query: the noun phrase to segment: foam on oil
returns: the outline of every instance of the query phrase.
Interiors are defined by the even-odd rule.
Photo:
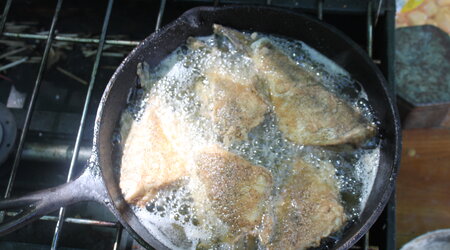
[[[122,120],[131,120],[138,123],[150,96],[155,95],[162,97],[168,111],[172,112],[187,125],[185,140],[186,145],[181,145],[178,149],[188,154],[213,143],[220,143],[220,139],[213,133],[215,125],[207,118],[199,116],[200,104],[193,86],[200,81],[207,85],[207,81],[201,73],[206,64],[217,63],[219,69],[244,82],[253,74],[249,58],[234,49],[232,44],[213,36],[198,38],[209,46],[219,46],[227,48],[216,53],[206,50],[190,50],[185,45],[177,49],[154,69],[150,69],[145,63],[137,68],[141,88],[134,91],[130,98],[128,107],[122,116]],[[310,163],[319,166],[321,161],[331,162],[335,168],[342,200],[347,216],[351,220],[356,219],[364,207],[375,177],[379,160],[379,147],[377,139],[373,139],[363,147],[350,151],[336,151],[321,147],[312,147],[295,144],[283,138],[282,132],[278,128],[275,114],[271,108],[266,114],[263,122],[249,132],[248,140],[234,142],[227,146],[228,150],[241,156],[256,165],[265,167],[272,173],[274,184],[272,195],[276,196],[288,174],[293,158],[300,156]],[[147,204],[146,208],[133,207],[136,214],[152,235],[169,247],[175,249],[197,248],[202,242],[214,241],[227,230],[227,226],[212,215],[205,221],[199,221],[189,188],[192,182],[187,178],[179,185],[170,189],[164,189],[159,192],[156,198]],[[320,77],[324,85],[355,107],[370,121],[375,121],[369,106],[366,94],[360,85],[343,69],[321,54],[302,42],[289,40],[272,36],[268,36],[272,41],[302,67],[314,72]],[[122,122],[122,127],[116,138],[120,143],[120,136],[126,134],[126,122]],[[216,243],[215,248],[229,248],[226,244]],[[191,161],[186,168],[194,167]]]

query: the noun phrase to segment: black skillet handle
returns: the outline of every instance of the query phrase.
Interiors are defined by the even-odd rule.
[[[80,176],[74,180],[65,184],[52,188],[35,192],[21,197],[0,200],[0,209],[1,213],[0,222],[0,237],[22,227],[36,219],[37,219],[62,207],[83,201],[95,201],[103,203],[107,197],[106,193],[106,189],[99,174],[95,173],[92,168],[88,166]],[[5,209],[19,209],[22,211],[13,217],[5,217]]]

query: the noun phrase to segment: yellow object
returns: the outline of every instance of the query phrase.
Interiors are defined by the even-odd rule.
[[[408,1],[407,1],[405,5],[403,7],[401,11],[401,12],[405,13],[403,12],[408,12],[416,8],[421,5],[424,1],[425,0],[410,0]]]
[[[408,0],[400,12],[397,13],[396,20],[396,26],[397,28],[410,26],[423,25],[427,24],[437,26],[442,30],[450,34],[450,0]]]

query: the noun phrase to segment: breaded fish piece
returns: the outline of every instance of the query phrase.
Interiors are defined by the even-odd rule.
[[[198,82],[195,86],[195,91],[201,103],[201,114],[210,119],[213,125],[213,130],[221,139],[226,145],[236,140],[243,140],[247,139],[247,135],[250,130],[260,124],[264,119],[264,114],[268,111],[268,106],[253,86],[242,84],[225,75],[213,70],[208,70],[205,74],[208,83]]]
[[[371,124],[354,108],[349,105],[343,100],[325,88],[313,72],[299,66],[287,55],[274,45],[272,41],[267,38],[263,38],[253,41],[251,37],[240,32],[218,25],[214,25],[214,33],[228,37],[233,44],[247,53],[252,60],[256,69],[267,85],[268,92],[278,118],[279,127],[287,139],[298,144],[325,146],[329,145],[350,144],[357,145],[376,134],[375,126]]]
[[[202,73],[206,81],[198,81],[195,85],[195,91],[201,105],[200,111],[202,116],[206,117],[212,122],[214,133],[227,145],[236,140],[245,140],[249,131],[261,123],[264,119],[264,115],[268,110],[268,106],[257,88],[260,83],[253,68],[240,67],[239,69],[233,69],[233,58],[222,58],[221,53],[217,47],[208,47],[200,41],[190,37],[187,42],[191,49],[207,49],[211,55],[212,61],[208,62]]]
[[[177,120],[174,114],[167,109],[163,109],[161,101],[154,95],[150,99],[140,121],[134,121],[123,117],[121,127],[130,127],[123,146],[123,155],[121,159],[120,178],[120,186],[126,202],[143,206],[155,196],[160,189],[168,186],[175,185],[187,175],[186,166],[186,160],[179,149],[183,142],[181,141],[183,137],[181,121]],[[176,139],[174,135],[178,135],[179,139]]]
[[[208,210],[214,211],[215,215],[229,227],[230,234],[234,235],[249,232],[261,223],[262,215],[265,209],[265,203],[269,196],[272,188],[272,177],[268,170],[260,166],[253,165],[249,162],[241,157],[216,146],[213,146],[198,153],[194,159],[196,167],[195,166],[194,174],[200,185],[198,185],[199,189],[193,191],[195,202],[200,209],[205,211]]]
[[[326,89],[312,73],[299,66],[267,39],[262,39],[252,44],[254,64],[264,76],[269,87],[271,100],[275,107],[275,111],[279,120],[279,127],[288,139],[298,144],[311,145],[319,145],[358,144],[370,137],[374,136],[375,130],[374,126],[365,121],[359,112],[350,106],[343,100]]]
[[[318,168],[298,158],[293,164],[293,171],[284,184],[284,188],[279,197],[278,201],[274,207],[273,214],[269,214],[264,219],[263,226],[263,230],[260,235],[260,239],[268,249],[303,249],[319,246],[321,239],[329,235],[340,228],[346,220],[343,207],[340,202],[339,190],[337,184],[334,174],[334,167],[328,163],[322,162]]]

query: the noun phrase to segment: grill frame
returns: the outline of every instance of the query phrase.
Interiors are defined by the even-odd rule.
[[[45,71],[51,47],[54,41],[60,41],[85,44],[97,44],[97,51],[86,96],[70,163],[67,181],[71,181],[73,170],[79,154],[81,139],[86,123],[87,112],[101,59],[104,45],[123,46],[135,47],[140,41],[122,40],[110,40],[106,39],[108,27],[114,0],[109,0],[105,12],[103,27],[99,39],[94,38],[74,37],[56,34],[55,28],[64,0],[57,1],[48,35],[25,33],[4,32],[6,22],[13,0],[7,0],[5,4],[0,22],[0,35],[6,38],[46,40],[45,47],[34,86],[30,101],[27,107],[27,111],[21,133],[4,197],[8,199],[12,191],[22,154],[26,137],[28,133],[40,87],[45,75]],[[384,39],[388,40],[384,54],[385,60],[379,65],[390,84],[392,96],[396,93],[393,78],[393,31],[393,25],[395,17],[394,1],[360,1],[355,8],[343,8],[347,5],[351,5],[353,1],[337,1],[337,6],[323,0],[315,0],[313,1],[306,1],[305,6],[301,6],[297,9],[316,14],[318,19],[322,20],[325,14],[340,11],[350,13],[354,10],[361,12],[361,2],[365,2],[366,6],[365,10],[367,19],[366,46],[369,56],[373,55],[374,29],[381,14],[384,18],[384,32],[380,40]],[[116,234],[113,249],[118,249],[123,229],[119,222],[102,221],[80,218],[66,218],[64,208],[60,208],[59,217],[49,216],[43,216],[41,220],[57,221],[51,248],[57,249],[59,236],[63,227],[63,222],[104,227],[116,227]],[[156,31],[160,28],[166,8],[166,0],[160,0],[159,4],[160,8],[156,17]],[[391,201],[388,205],[388,221],[395,221],[393,206]],[[216,5],[223,3],[216,0],[211,1],[198,1],[203,4]],[[369,249],[369,232],[364,239],[363,249]],[[276,1],[267,0],[264,4],[277,6]],[[394,242],[387,242],[389,250],[395,246]],[[387,230],[391,233],[395,231],[391,223]],[[15,215],[10,212],[5,215]]]

